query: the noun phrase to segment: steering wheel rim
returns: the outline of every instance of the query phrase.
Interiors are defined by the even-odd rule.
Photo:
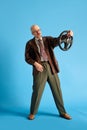
[[[72,36],[70,37],[64,38],[62,41],[62,36],[67,34],[68,30],[66,30],[62,32],[59,37],[60,37],[59,40],[59,48],[64,51],[66,51],[70,49],[73,43],[73,37]]]

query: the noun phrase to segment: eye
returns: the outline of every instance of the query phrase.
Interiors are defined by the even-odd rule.
[[[39,28],[38,30],[34,30],[33,33],[37,33],[37,32],[41,31]]]

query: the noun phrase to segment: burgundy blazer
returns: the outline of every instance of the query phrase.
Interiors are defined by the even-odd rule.
[[[59,38],[60,37],[54,38],[50,36],[44,36],[46,37],[42,37],[46,53],[47,53],[48,58],[52,73],[53,74],[54,74],[59,72],[59,68],[57,60],[56,61],[55,56],[53,50],[53,49],[59,45]],[[40,56],[39,51],[38,53],[38,48],[35,42],[35,38],[32,38],[34,39],[29,40],[26,45],[25,50],[25,60],[27,63],[32,65],[33,67],[33,73],[36,74],[37,72],[36,67],[35,69],[34,64],[35,60],[36,62],[41,63]]]

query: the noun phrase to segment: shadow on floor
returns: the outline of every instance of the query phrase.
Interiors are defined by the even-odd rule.
[[[26,118],[28,114],[28,112],[27,111],[22,109],[22,110],[18,108],[19,109],[15,108],[17,109],[4,108],[0,108],[0,116],[9,116],[7,115],[12,116],[17,116]]]
[[[57,117],[58,119],[59,115],[57,114],[52,113],[48,112],[40,111],[36,114],[39,116],[44,116]]]
[[[0,116],[17,116],[22,117],[27,119],[29,112],[29,111],[22,108],[23,109],[20,108],[16,109],[18,108],[14,109],[8,108],[7,109],[5,108],[0,108]],[[53,117],[57,117],[58,119],[59,115],[57,114],[52,113],[48,112],[40,111],[35,115],[40,116],[46,116],[50,117],[48,116]]]

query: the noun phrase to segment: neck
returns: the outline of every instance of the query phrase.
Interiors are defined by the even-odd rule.
[[[35,37],[36,40],[42,40],[42,37],[37,38],[39,37]]]

